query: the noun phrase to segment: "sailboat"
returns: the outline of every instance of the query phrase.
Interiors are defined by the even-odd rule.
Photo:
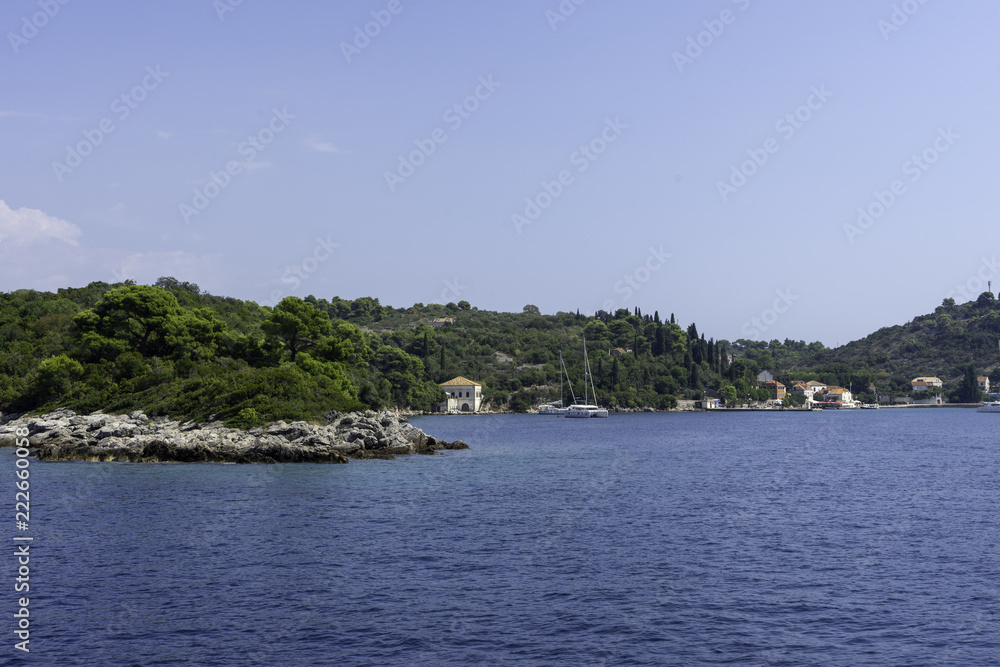
[[[584,376],[585,398],[583,404],[575,404],[571,405],[565,415],[568,418],[607,418],[609,413],[607,409],[588,403],[588,382],[590,390],[593,390],[594,400],[597,401],[596,390],[593,384],[587,353],[585,339],[584,340]]]
[[[563,381],[565,369],[561,349],[560,351],[560,398],[558,406],[551,404],[541,405],[538,410],[538,415],[563,416],[570,410],[564,406],[563,395]],[[576,402],[575,393],[573,396],[573,402]],[[570,387],[572,393],[572,384]]]

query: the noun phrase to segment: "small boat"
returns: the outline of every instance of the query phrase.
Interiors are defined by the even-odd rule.
[[[540,415],[557,416],[563,416],[568,412],[568,408],[557,406],[553,404],[540,405],[536,413]]]
[[[865,403],[860,405],[860,409],[880,409],[880,405],[876,404]]]
[[[977,407],[977,412],[986,413],[1000,413],[1000,400],[996,401],[992,401],[986,402],[978,408]]]

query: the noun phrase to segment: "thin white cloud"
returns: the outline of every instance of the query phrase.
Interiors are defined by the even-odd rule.
[[[306,138],[303,143],[308,149],[319,152],[330,153],[338,153],[345,154],[349,152],[321,139],[317,135],[313,135]]]
[[[41,210],[22,207],[16,210],[11,209],[4,200],[0,200],[0,245],[22,246],[53,239],[75,246],[79,245],[77,240],[82,234],[80,228],[69,222],[46,214]]]
[[[188,252],[177,250],[175,251],[145,252],[133,252],[113,258],[107,265],[109,274],[117,281],[132,279],[142,283],[151,283],[161,276],[174,276],[180,279],[196,282],[200,279],[215,279],[220,270],[222,255],[212,254],[199,256]]]
[[[25,252],[21,249],[0,242],[0,291],[10,291],[23,288],[52,291],[62,287],[81,287],[93,281],[119,282],[130,279],[142,284],[151,284],[160,276],[172,276],[204,286],[213,285],[225,291],[229,272],[223,266],[222,254],[197,255],[181,250],[145,252],[115,248],[91,247],[82,244],[76,247],[56,243],[42,252]]]

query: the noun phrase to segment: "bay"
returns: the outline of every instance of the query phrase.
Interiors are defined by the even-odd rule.
[[[954,408],[811,413],[669,414],[612,415],[608,420],[576,420],[530,415],[423,417],[412,422],[434,436],[468,441],[471,450],[342,465],[218,465],[31,463],[31,657],[13,651],[14,638],[0,653],[13,664],[96,665],[672,664],[823,665],[894,664],[1000,664],[1000,495],[998,417]],[[14,452],[4,449],[0,481],[9,488],[10,537],[13,531]],[[7,608],[14,610],[15,558],[3,558]]]

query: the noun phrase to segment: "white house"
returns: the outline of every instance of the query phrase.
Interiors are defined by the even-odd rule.
[[[911,381],[912,390],[913,392],[922,391],[926,391],[933,387],[934,388],[943,388],[943,383],[939,378],[931,376],[927,377],[920,377],[916,378]]]
[[[827,386],[821,383],[814,381],[809,381],[807,382],[795,382],[792,387],[791,392],[797,394],[805,396],[807,403],[812,403],[815,399],[815,394],[824,392],[827,388]]]
[[[845,407],[850,407],[854,405],[854,402],[852,392],[845,388],[836,386],[831,386],[826,388],[825,395],[827,401],[832,401],[839,402]]]
[[[989,393],[990,389],[990,382],[988,376],[978,376],[977,380],[979,388],[986,393]]]
[[[482,402],[482,385],[461,376],[440,384],[447,396],[447,400],[437,405],[438,412],[478,412]]]

